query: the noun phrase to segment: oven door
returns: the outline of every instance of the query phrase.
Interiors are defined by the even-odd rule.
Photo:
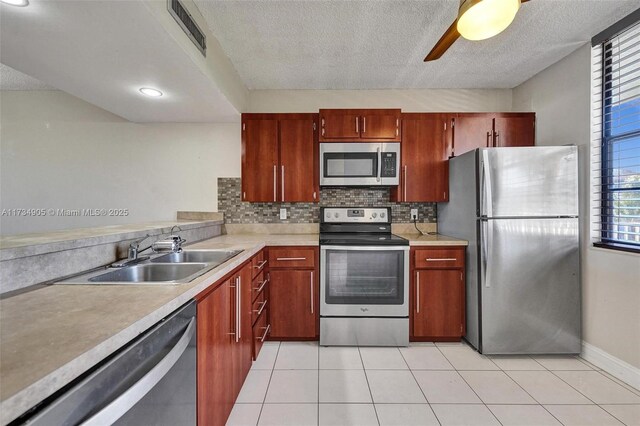
[[[321,290],[320,316],[403,317],[408,317],[409,257],[409,246],[321,246],[320,258],[321,268],[320,278]]]
[[[320,185],[325,186],[363,186],[398,185],[399,181],[398,174],[399,167],[400,149],[399,143],[321,143],[320,148]]]

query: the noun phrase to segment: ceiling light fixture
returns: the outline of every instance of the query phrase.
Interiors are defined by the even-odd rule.
[[[161,91],[153,88],[144,87],[139,89],[140,92],[145,95],[151,97],[160,97],[164,94]]]
[[[29,5],[29,0],[0,0],[0,2],[8,5],[20,7],[24,7]]]
[[[496,35],[505,30],[513,21],[520,6],[520,0],[462,0],[459,9],[457,23],[457,30],[465,39],[477,41],[487,39]]]

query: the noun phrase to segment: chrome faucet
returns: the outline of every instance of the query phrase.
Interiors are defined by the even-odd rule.
[[[144,256],[140,257],[139,254],[150,249],[156,253],[178,252],[182,251],[182,244],[187,241],[178,234],[173,236],[174,229],[182,230],[178,225],[174,225],[169,232],[170,238],[163,240],[159,240],[165,233],[159,235],[159,238],[153,243],[145,248],[140,249],[140,244],[150,237],[148,233],[143,239],[130,243],[127,254],[127,258],[116,262],[111,265],[113,267],[123,267],[141,262],[150,258],[150,256]]]

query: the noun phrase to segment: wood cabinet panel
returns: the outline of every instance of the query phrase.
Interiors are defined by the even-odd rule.
[[[359,115],[356,113],[345,112],[341,114],[323,114],[321,109],[320,116],[321,128],[320,137],[320,141],[341,139],[350,140],[354,140],[360,138],[360,130]]]
[[[260,293],[262,293],[268,284],[268,272],[263,271],[257,276],[253,279],[251,286],[252,300],[254,300],[258,297]]]
[[[252,278],[254,278],[264,270],[268,262],[265,255],[265,250],[262,250],[254,256],[253,256],[250,262],[252,271]]]
[[[266,291],[262,290],[252,303],[252,312],[251,316],[252,320],[252,325],[255,321],[261,314],[266,312],[266,307],[267,301],[265,297]]]
[[[239,385],[236,389],[238,394],[251,367],[253,347],[252,336],[252,289],[251,268],[248,262],[239,272],[237,276],[240,287],[240,300],[238,304],[241,310],[240,315],[240,336],[238,344],[239,352],[238,360],[240,361],[240,366],[237,375],[237,380]]]
[[[364,141],[362,142],[381,141],[389,142],[394,141],[401,141],[400,117],[401,109],[320,109],[320,130],[319,141],[324,142],[342,142],[346,141],[353,142]]]
[[[414,276],[413,332],[413,336],[430,337],[459,337],[463,335],[464,329],[464,271],[453,269],[431,269],[429,270],[416,270]]]
[[[361,118],[361,126],[360,139],[373,139],[375,140],[388,139],[392,141],[400,138],[400,119],[398,115],[394,113],[388,114],[363,114]]]
[[[440,248],[418,249],[414,249],[414,264],[416,269],[432,269],[436,268],[440,269],[447,268],[464,268],[465,264],[465,248],[451,247],[453,248]]]
[[[269,249],[269,262],[270,268],[315,268],[318,249],[313,247],[273,247]]]
[[[482,148],[491,147],[493,143],[492,131],[493,127],[493,114],[458,114],[455,119],[453,150],[456,157],[460,155],[478,148]]]
[[[315,202],[319,189],[317,185],[318,179],[315,178],[315,165],[318,160],[317,147],[314,135],[314,119],[311,115],[306,119],[284,119],[279,121],[280,131],[280,202]]]
[[[253,348],[254,348],[253,359],[257,359],[257,358],[265,340],[269,337],[270,331],[270,327],[268,323],[268,319],[267,312],[263,312],[258,318],[252,329],[253,343],[254,341]]]
[[[282,270],[270,270],[271,280],[269,284],[269,310],[271,329],[271,338],[294,339],[298,338],[303,339],[315,338],[318,332],[317,328],[318,318],[318,284],[317,273],[312,270],[280,269]]]
[[[278,157],[278,121],[274,119],[253,119],[251,120],[243,120],[242,143],[242,170],[241,175],[242,197],[243,201],[260,202],[272,202],[277,201]]]
[[[494,146],[499,147],[510,147],[535,146],[535,114],[531,113],[527,114],[496,117],[494,121]]]

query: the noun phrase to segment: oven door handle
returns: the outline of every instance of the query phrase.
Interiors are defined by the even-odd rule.
[[[396,245],[358,246],[336,245],[320,245],[321,252],[329,250],[352,251],[402,251],[409,252],[410,248],[409,245]]]
[[[95,426],[108,424],[112,424],[124,415],[163,379],[177,362],[186,350],[195,332],[196,324],[196,319],[192,317],[185,331],[179,340],[175,345],[155,366],[133,385],[114,400],[94,415],[82,423],[83,426]]]
[[[378,147],[377,150],[377,163],[378,161],[377,168],[377,174],[376,178],[377,182],[380,182],[381,180],[381,171],[382,163],[381,158],[382,156],[380,147]]]

